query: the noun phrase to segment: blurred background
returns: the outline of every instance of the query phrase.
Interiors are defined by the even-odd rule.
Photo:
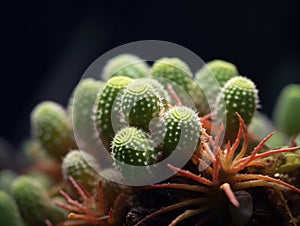
[[[31,111],[36,104],[44,100],[53,100],[66,105],[73,88],[77,84],[85,70],[96,58],[105,52],[119,45],[138,40],[149,39],[165,40],[179,44],[193,51],[205,61],[211,60],[216,58],[228,60],[236,64],[241,74],[253,79],[260,91],[261,110],[271,116],[274,103],[282,87],[287,83],[300,83],[300,19],[299,8],[296,0],[284,1],[239,1],[235,2],[221,1],[206,1],[193,5],[187,1],[174,2],[136,1],[104,1],[11,1],[1,4],[1,70],[0,93],[1,109],[0,114],[0,135],[10,143],[16,146],[30,134],[29,120]]]

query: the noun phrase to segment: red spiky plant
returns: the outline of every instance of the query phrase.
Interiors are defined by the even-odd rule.
[[[294,147],[271,150],[261,153],[259,153],[264,147],[265,142],[275,133],[270,134],[257,145],[252,151],[250,155],[246,156],[248,145],[248,141],[249,137],[246,125],[240,115],[236,113],[239,120],[239,129],[236,140],[232,145],[228,141],[227,145],[220,145],[221,135],[223,131],[223,126],[219,129],[217,134],[214,139],[203,131],[201,144],[192,158],[193,163],[200,168],[204,169],[205,175],[209,175],[208,177],[203,175],[199,172],[199,175],[192,173],[189,171],[177,168],[169,164],[168,167],[179,175],[190,179],[198,183],[197,185],[168,183],[152,185],[144,187],[142,189],[158,189],[165,188],[182,189],[200,193],[199,197],[187,200],[159,209],[138,222],[135,226],[139,226],[146,221],[164,213],[185,207],[192,206],[195,208],[186,210],[172,221],[168,226],[173,226],[182,221],[193,216],[202,214],[211,211],[214,206],[212,203],[212,197],[217,197],[216,192],[224,192],[228,199],[235,207],[239,208],[239,203],[233,192],[235,191],[255,187],[270,187],[278,191],[285,189],[290,189],[300,194],[300,189],[292,185],[266,175],[245,173],[247,167],[252,166],[267,166],[266,162],[259,160],[265,157],[279,153],[295,151],[300,149],[300,147]],[[201,220],[203,222],[208,220],[209,214]],[[237,154],[237,151],[242,140],[242,146]],[[204,159],[208,159],[212,164],[208,164]]]
[[[101,181],[99,182],[98,191],[98,201],[89,194],[84,187],[79,184],[71,177],[68,177],[71,183],[78,193],[81,200],[81,202],[77,201],[73,199],[66,193],[61,189],[59,189],[59,192],[65,200],[66,200],[67,204],[60,203],[56,203],[56,205],[70,212],[68,219],[60,223],[59,226],[66,226],[70,225],[75,226],[90,224],[88,225],[109,225],[115,222],[112,215],[112,208],[108,214],[105,214],[104,205],[104,197],[102,185]]]

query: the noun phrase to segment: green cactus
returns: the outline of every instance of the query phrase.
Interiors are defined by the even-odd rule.
[[[94,109],[95,102],[98,92],[103,88],[104,84],[103,82],[95,80],[92,78],[87,78],[82,80],[81,80],[73,92],[72,96],[69,102],[68,112],[72,117],[72,121],[76,140],[80,143],[80,147],[86,150],[92,150],[95,139],[95,135],[96,133],[94,125],[94,121],[92,117]]]
[[[5,170],[1,170],[0,173],[0,189],[6,191],[6,192],[10,192],[11,186],[14,179],[17,178],[17,173],[11,170],[7,169]]]
[[[292,136],[300,132],[300,122],[299,118],[300,112],[300,85],[298,84],[290,84],[283,89],[277,101],[274,112],[274,120],[276,125],[279,130],[285,133],[289,136]]]
[[[31,119],[32,129],[33,136],[37,138],[41,145],[49,155],[55,159],[60,161],[65,154],[72,148],[76,147],[74,140],[70,121],[65,111],[61,106],[56,103],[49,101],[45,101],[36,106],[31,115]]]
[[[22,216],[25,222],[29,225],[41,226],[45,225],[45,220],[47,219],[51,221],[51,222],[55,224],[63,220],[65,216],[64,216],[63,212],[52,204],[49,197],[48,197],[46,192],[39,182],[28,176],[19,176],[14,182],[12,186],[12,195],[16,202]]]
[[[161,83],[153,78],[154,77],[150,77],[146,78],[138,79],[144,82],[152,86],[157,92],[161,98],[162,99],[167,101],[168,103],[170,100],[170,96],[169,94]]]
[[[111,117],[113,112],[115,113],[120,109],[113,109],[114,106],[120,106],[119,97],[120,92],[126,88],[133,80],[127,77],[121,76],[117,76],[108,80],[106,84],[100,92],[98,92],[95,105],[95,121],[99,136],[104,146],[108,149],[110,148],[110,143],[115,133],[113,126]]]
[[[128,54],[121,54],[109,60],[105,66],[103,70],[102,77],[105,81],[115,76],[124,76],[129,77],[134,79],[136,78],[140,78],[148,76],[148,66],[146,62],[140,58],[134,55]]]
[[[97,185],[100,179],[99,175],[97,172],[99,169],[99,167],[92,156],[86,152],[78,150],[72,150],[67,154],[63,160],[62,167],[62,173],[65,180],[67,181],[71,175],[79,184],[80,184],[91,194],[96,194],[96,191]]]
[[[208,62],[206,66],[205,66],[201,69],[195,74],[195,79],[200,83],[205,83],[205,86],[210,87],[213,85],[215,80],[210,78],[212,75],[216,79],[219,84],[220,87],[223,87],[227,81],[231,79],[233,77],[238,76],[239,73],[235,65],[229,62],[221,60],[213,60],[209,62]]]
[[[121,110],[126,122],[131,126],[148,131],[150,122],[154,117],[158,117],[161,109],[161,98],[155,88],[150,84],[142,79],[138,79],[129,84],[125,90],[122,96],[121,106]]]
[[[146,166],[154,164],[157,161],[159,153],[154,150],[153,143],[150,139],[148,135],[144,132],[133,127],[127,127],[119,131],[115,136],[112,143],[112,157],[123,163],[130,165],[139,166]]]
[[[199,84],[199,88],[201,87],[205,97],[199,98],[198,102],[200,101],[203,103],[195,104],[202,107],[201,109],[197,109],[203,114],[209,113],[210,108],[212,112],[216,106],[215,103],[217,96],[221,91],[221,87],[223,87],[227,81],[233,77],[238,76],[238,71],[235,65],[229,62],[221,60],[214,60],[207,63],[207,65],[200,69],[195,75],[195,81]],[[206,98],[207,102],[203,101],[204,98]],[[205,107],[205,103],[210,104],[206,106]]]
[[[238,130],[239,126],[239,122],[237,117],[236,112],[240,114],[244,121],[246,125],[249,125],[256,111],[258,103],[258,92],[256,88],[254,83],[249,79],[241,76],[237,76],[229,80],[224,86],[222,91],[219,95],[216,102],[218,108],[216,108],[216,114],[220,121],[224,117],[226,120],[226,128],[224,140],[226,143],[229,139],[233,142],[236,137]],[[226,105],[224,109],[224,104]]]
[[[178,58],[169,58],[166,57],[159,59],[153,64],[151,72],[151,76],[159,81],[167,89],[168,82],[172,87],[180,99],[184,103],[192,103],[191,100],[192,97],[195,96],[194,92],[196,83],[194,81],[192,77],[192,73],[188,65],[184,62]]]
[[[18,207],[17,206],[14,199],[6,192],[0,190],[0,225],[7,226],[23,226],[23,224]]]
[[[191,152],[190,151],[195,149],[197,144],[198,144],[202,128],[200,120],[195,111],[185,106],[176,106],[165,113],[164,117],[158,126],[158,131],[153,132],[154,140],[161,137],[163,138],[161,149],[164,157],[169,156],[173,151],[177,150],[182,152],[183,155],[185,151]]]

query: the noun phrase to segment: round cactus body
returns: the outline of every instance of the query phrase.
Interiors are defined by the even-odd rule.
[[[158,117],[160,112],[161,104],[161,98],[156,90],[153,86],[142,79],[138,79],[131,83],[124,91],[122,98],[121,105],[122,113],[125,117],[125,121],[131,126],[139,128],[148,131],[150,122],[154,117]]]
[[[258,93],[254,83],[250,79],[241,76],[237,76],[232,78],[225,84],[221,94],[218,96],[216,104],[217,104],[216,113],[217,117],[221,120],[226,118],[226,122],[225,143],[228,139],[232,141],[236,138],[239,126],[239,122],[237,117],[236,112],[240,114],[244,121],[246,125],[249,125],[256,111],[258,103]],[[225,102],[225,108],[223,107]]]
[[[170,100],[170,96],[169,94],[161,83],[154,78],[152,77],[148,77],[150,78],[143,78],[138,80],[140,80],[144,83],[148,84],[154,89],[155,89],[158,94],[159,94],[160,98],[165,100],[168,101]]]
[[[45,220],[48,219],[53,223],[57,223],[63,220],[65,216],[61,210],[57,208],[52,204],[43,187],[35,180],[31,177],[25,176],[19,176],[14,182],[12,186],[12,195],[15,200],[20,211],[22,217],[27,224],[30,225],[42,226],[45,225]]]
[[[158,158],[158,153],[154,150],[153,143],[150,139],[148,135],[144,132],[133,127],[128,127],[119,131],[114,138],[112,144],[112,157],[122,163],[135,166],[146,166],[154,164]]]
[[[70,176],[72,177],[80,184],[89,192],[92,194],[95,194],[96,190],[100,177],[98,173],[96,172],[100,169],[99,168],[93,157],[89,154],[83,151],[77,150],[72,150],[67,154],[63,160],[62,167],[62,173],[65,180],[68,180]]]
[[[162,144],[160,149],[162,150],[164,157],[169,156],[173,151],[177,150],[182,152],[186,151],[192,153],[195,149],[195,148],[198,143],[202,129],[199,119],[196,113],[191,109],[187,107],[183,106],[176,106],[165,113],[164,117],[163,117],[162,121],[158,127],[158,132],[154,133],[154,141],[157,135],[163,138]]]
[[[156,60],[152,67],[151,75],[154,78],[159,80],[159,82],[165,86],[165,89],[167,89],[167,85],[170,84],[180,99],[184,103],[189,103],[192,96],[194,95],[193,91],[196,84],[192,77],[192,73],[188,65],[184,62],[178,58],[165,58],[167,57]]]
[[[221,87],[223,87],[227,81],[233,77],[238,76],[239,73],[235,65],[229,62],[221,60],[215,60],[208,62],[207,65],[200,70],[196,73],[195,78],[198,82],[204,83],[208,82],[207,86],[210,86],[215,84],[210,84],[215,81],[214,80],[209,78],[212,76],[216,79],[220,86]]]
[[[105,67],[104,67],[102,76],[104,80],[107,80],[115,76],[124,76],[132,78],[140,78],[148,76],[148,66],[146,62],[140,58],[134,55],[128,54],[121,54],[109,60]]]
[[[103,88],[97,95],[95,106],[95,120],[99,136],[104,146],[108,149],[110,148],[110,143],[115,133],[112,123],[112,112],[116,113],[120,109],[113,109],[114,106],[120,106],[119,98],[117,98],[122,90],[124,90],[128,85],[128,84],[132,82],[132,79],[122,76],[117,76],[108,80],[106,84]]]
[[[32,123],[32,127],[33,135],[37,138],[41,145],[49,155],[58,160],[61,160],[64,155],[72,148],[76,146],[75,144],[70,121],[64,109],[59,105],[50,101],[46,101],[39,104],[33,111],[31,117]]]
[[[18,207],[17,206],[14,199],[7,193],[5,191],[1,191],[0,189],[0,225],[7,226],[23,226],[23,224]]]
[[[199,100],[206,98],[207,102],[203,101],[202,100],[203,104],[199,103],[199,104],[202,108],[198,110],[203,114],[207,114],[210,110],[213,111],[215,107],[215,102],[218,95],[221,91],[221,87],[223,87],[227,81],[233,77],[238,76],[238,71],[235,65],[229,62],[221,60],[214,60],[207,63],[207,65],[200,69],[195,75],[195,80],[199,86],[197,86],[198,90],[201,86],[204,96],[206,97],[199,98]],[[205,106],[205,103],[209,105],[210,106]]]
[[[98,92],[103,88],[104,84],[100,81],[95,80],[91,78],[87,78],[80,81],[73,93],[70,101],[69,102],[69,106],[68,111],[72,116],[72,120],[75,136],[78,143],[79,141],[81,149],[83,147],[90,150],[95,138],[95,133],[96,133],[94,125],[94,121],[92,116],[94,111],[95,102]]]
[[[288,135],[288,136],[292,136],[300,132],[300,122],[299,118],[300,112],[300,85],[298,84],[292,84],[287,86],[282,90],[282,91],[278,99],[274,112],[274,118],[277,128],[282,132]]]

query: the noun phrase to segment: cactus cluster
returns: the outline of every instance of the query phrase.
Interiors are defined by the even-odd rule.
[[[175,225],[189,217],[196,216],[189,222],[202,221],[204,214],[217,216],[213,222],[221,215],[232,214],[225,219],[234,224],[251,224],[253,200],[260,201],[252,198],[256,191],[251,192],[252,187],[268,186],[279,191],[284,187],[300,193],[299,182],[300,154],[297,152],[300,138],[295,136],[300,130],[298,117],[300,98],[299,85],[295,84],[286,88],[281,94],[274,113],[275,125],[268,118],[257,111],[259,101],[257,87],[251,79],[240,75],[235,64],[222,60],[213,60],[193,74],[187,63],[180,59],[164,57],[156,60],[152,66],[137,56],[128,54],[122,54],[109,60],[102,70],[102,81],[92,78],[84,78],[78,84],[71,95],[67,109],[52,101],[45,101],[37,105],[33,110],[31,116],[32,137],[23,148],[30,167],[24,171],[26,176],[10,170],[1,170],[0,175],[0,225],[24,226],[29,225],[55,225],[60,226],[75,225],[142,225],[154,217],[158,222],[153,225]],[[144,172],[148,172],[152,175],[161,163],[179,174],[169,179],[165,183],[142,187],[146,190],[160,188],[159,192],[148,194],[108,180],[114,178],[119,182],[131,181],[139,177],[145,177]],[[98,150],[96,144],[101,143],[107,154],[113,166],[101,165],[101,156],[95,154]],[[174,155],[187,160],[183,170],[172,165]],[[264,137],[276,127],[280,130],[279,139],[271,139],[272,134]],[[292,174],[292,185],[275,178],[275,174],[283,179]],[[176,209],[168,215],[163,223],[157,216]],[[285,203],[285,209],[290,217],[292,212]],[[244,189],[250,190],[246,198],[242,195]],[[192,208],[182,213],[178,213],[189,206]],[[156,198],[163,201],[156,205]],[[169,188],[166,193],[162,188]],[[137,214],[145,210],[145,214]]]

